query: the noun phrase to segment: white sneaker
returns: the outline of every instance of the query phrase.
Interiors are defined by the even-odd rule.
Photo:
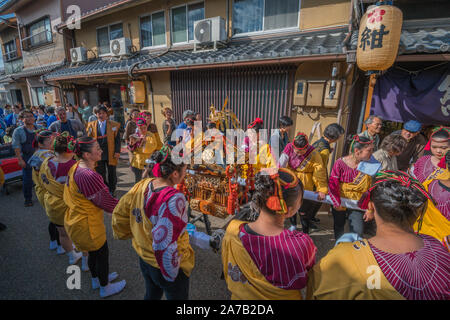
[[[99,278],[92,278],[92,289],[95,290],[100,288]],[[108,278],[108,282],[111,282],[118,278],[118,274],[117,272],[113,272],[109,274]]]
[[[68,252],[69,258],[69,265],[73,265],[77,263],[82,257],[82,253],[80,252],[73,251],[69,253]]]
[[[108,285],[104,287],[101,286],[100,289],[100,296],[101,298],[105,298],[111,296],[120,292],[123,290],[126,284],[126,282],[127,281],[123,280],[116,283],[108,283]]]
[[[50,241],[49,249],[52,250],[54,250],[58,248],[58,245],[56,240],[52,241]]]
[[[56,253],[59,255],[61,255],[65,253],[65,251],[62,247],[61,245],[58,245]]]

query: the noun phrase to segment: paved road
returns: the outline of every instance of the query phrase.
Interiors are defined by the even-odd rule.
[[[0,222],[6,224],[8,229],[0,233],[0,299],[64,299],[87,300],[99,299],[98,292],[91,289],[89,272],[82,272],[81,283],[81,289],[68,290],[65,282],[69,276],[66,272],[69,257],[56,255],[55,251],[49,251],[48,219],[36,199],[33,207],[27,208],[23,207],[23,197],[21,191],[21,182],[9,187],[10,195],[0,194]],[[120,279],[125,279],[128,284],[122,293],[107,299],[142,299],[145,291],[144,282],[140,272],[137,255],[131,245],[131,240],[123,241],[113,239],[111,228],[111,217],[105,213],[105,222],[110,255],[110,270],[119,272]],[[208,300],[229,299],[230,295],[227,290],[224,280],[220,279],[222,267],[220,255],[210,251],[194,248],[196,257],[195,266],[190,281],[190,299],[195,300],[201,299]],[[321,220],[320,231],[311,235],[318,248],[318,258],[322,257],[334,244],[331,219],[326,212],[320,212],[318,216]],[[133,184],[134,176],[123,160],[119,162],[118,175],[118,196],[123,195]],[[211,221],[213,229],[223,225],[223,220],[212,217]],[[196,222],[199,230],[204,231],[202,223]]]

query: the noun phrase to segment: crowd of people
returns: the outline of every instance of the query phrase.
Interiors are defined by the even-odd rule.
[[[299,132],[292,139],[288,136],[294,121],[283,115],[268,142],[259,141],[259,132],[265,127],[260,117],[248,125],[248,129],[255,130],[259,147],[254,188],[250,195],[252,210],[256,213],[251,219],[235,218],[226,226],[221,244],[224,277],[233,299],[303,299],[301,290],[306,289],[306,299],[449,299],[450,257],[450,144],[448,127],[434,127],[427,131],[415,120],[407,121],[401,130],[392,132],[381,139],[383,119],[371,115],[365,122],[368,129],[352,137],[348,152],[329,165],[334,150],[332,145],[344,138],[345,130],[335,122],[326,127],[321,138],[312,144],[306,134]],[[0,111],[2,143],[11,143],[23,172],[23,190],[26,207],[32,206],[32,188],[48,217],[49,248],[60,254],[67,254],[69,265],[81,261],[82,269],[91,272],[93,289],[98,289],[102,298],[121,292],[127,284],[125,280],[115,281],[119,276],[117,272],[110,272],[108,244],[103,216],[104,212],[111,214],[113,235],[117,239],[132,239],[132,245],[137,254],[146,289],[146,299],[189,299],[189,279],[195,264],[195,256],[192,248],[186,197],[180,189],[189,165],[173,160],[172,146],[194,143],[194,121],[201,121],[202,115],[187,109],[177,127],[171,108],[164,108],[161,139],[150,112],[132,108],[127,122],[106,104],[91,108],[85,100],[82,107],[69,105],[50,112],[48,108],[22,109],[20,105]],[[316,258],[317,248],[310,235],[321,221],[315,217],[324,202],[330,203],[336,244],[319,262]],[[135,184],[121,199],[116,198],[117,168],[123,141],[126,146],[130,173],[134,175]],[[377,267],[379,279],[369,282],[368,267]],[[248,152],[252,142],[247,136],[242,147]],[[218,130],[215,123],[209,123],[206,128]],[[345,233],[345,226],[348,221],[350,233]],[[301,223],[301,232],[297,225],[297,216]]]

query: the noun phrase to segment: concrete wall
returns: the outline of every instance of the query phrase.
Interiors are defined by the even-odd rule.
[[[291,117],[295,123],[290,133],[290,137],[294,137],[297,132],[301,131],[309,136],[315,122],[320,122],[321,125],[320,130],[321,136],[327,125],[337,122],[338,112],[338,108],[333,109],[312,107],[303,107],[303,115],[295,110],[291,111]],[[326,62],[307,62],[300,64],[296,72],[295,79],[316,80],[329,80],[331,77],[332,61]],[[340,93],[345,96],[340,124],[345,128],[346,121],[348,114],[347,101],[348,103],[348,96],[352,79],[352,74],[351,72],[347,79],[347,87],[345,92]],[[347,67],[347,63],[341,63],[338,78],[344,77]],[[342,153],[344,142],[343,138],[338,142],[337,147],[338,155]],[[314,136],[311,141],[311,143],[315,142],[318,138],[317,131],[315,131]]]
[[[97,52],[96,28],[119,22],[123,22],[123,31],[125,37],[131,38],[133,44],[140,51],[139,17],[162,10],[165,10],[166,22],[166,45],[171,46],[170,31],[170,9],[184,3],[190,3],[193,1],[179,0],[174,0],[169,2],[160,0],[154,0],[137,6],[121,10],[87,21],[81,23],[81,30],[75,30],[76,46],[83,46]],[[300,31],[324,27],[328,27],[347,24],[349,19],[350,11],[350,0],[302,0],[300,12]],[[205,18],[219,16],[226,20],[227,15],[226,0],[205,0]],[[232,0],[230,0],[228,13],[230,18],[229,24],[230,36],[232,28]],[[89,52],[87,57],[92,58],[94,53]]]
[[[62,62],[65,58],[64,46],[63,41],[63,37],[54,30],[54,25],[61,23],[61,14],[58,0],[40,0],[38,1],[34,1],[20,9],[16,13],[18,24],[25,26],[45,16],[50,16],[52,31],[53,43],[34,48],[29,51],[23,51],[23,55],[24,67],[27,68],[40,66]]]
[[[350,6],[351,2],[347,0],[301,0],[300,21],[300,29],[305,30],[323,27],[328,27],[348,24],[350,16]]]
[[[158,128],[159,134],[162,140],[164,136],[163,134],[162,123],[165,118],[162,114],[162,110],[166,107],[172,107],[171,94],[170,72],[157,72],[149,74],[152,82],[153,90],[153,97],[154,113],[153,117],[154,121]],[[150,92],[148,92],[148,102],[147,109],[152,111],[152,96]]]

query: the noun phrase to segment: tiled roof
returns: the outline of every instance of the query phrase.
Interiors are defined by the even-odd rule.
[[[144,70],[156,68],[175,67],[216,64],[235,62],[260,61],[275,59],[295,58],[304,56],[338,54],[343,54],[343,49],[342,44],[346,36],[345,31],[335,31],[333,32],[327,31],[294,35],[260,40],[242,41],[233,41],[229,43],[224,47],[217,50],[202,51],[184,50],[170,51],[160,56],[156,55],[156,58],[152,58],[155,54],[140,54],[136,56],[125,60],[110,62],[106,60],[98,60],[88,64],[76,67],[67,67],[53,72],[46,76],[47,80],[62,78],[81,75],[97,75],[120,72],[127,72],[129,67],[139,61],[143,61],[135,70]]]
[[[46,80],[53,80],[85,75],[104,75],[114,73],[126,73],[131,65],[137,62],[141,62],[134,71],[149,70],[159,68],[173,68],[206,65],[247,62],[262,62],[266,60],[277,59],[298,58],[308,56],[333,55],[343,54],[342,44],[347,34],[343,29],[299,34],[275,38],[256,40],[232,41],[222,48],[215,50],[193,52],[193,50],[182,50],[170,51],[162,55],[143,53],[137,54],[133,57],[119,61],[98,60],[79,66],[61,68],[46,75]],[[402,31],[399,49],[399,54],[432,53],[448,53],[450,44],[450,22],[433,22],[419,24],[406,22]],[[356,50],[357,42],[357,30],[351,36],[351,48]]]
[[[56,63],[58,64],[53,64],[42,66],[23,69],[22,71],[16,73],[10,74],[8,75],[14,79],[30,77],[43,75],[63,66],[63,64],[61,63]]]
[[[10,77],[12,76],[8,74],[8,75],[3,74],[1,75],[0,76],[0,83],[9,83],[13,81],[14,80]]]

